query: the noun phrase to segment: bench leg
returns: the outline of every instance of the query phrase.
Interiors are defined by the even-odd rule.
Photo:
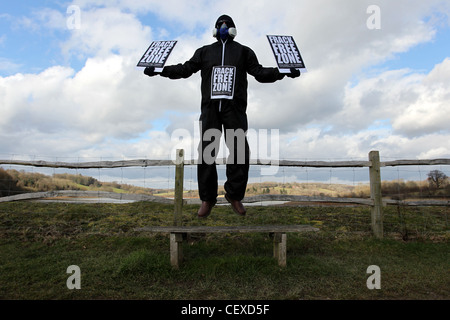
[[[284,267],[286,266],[286,259],[287,235],[284,233],[275,233],[274,236],[274,258],[278,259],[278,262],[279,266]]]
[[[183,235],[180,233],[171,233],[170,236],[170,258],[171,264],[173,267],[178,269],[180,265],[183,260],[182,245],[183,239]]]

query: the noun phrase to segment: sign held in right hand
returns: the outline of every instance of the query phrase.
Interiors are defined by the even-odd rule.
[[[278,66],[280,73],[285,73],[289,77],[296,77],[300,76],[300,72],[307,72],[307,70],[302,57],[298,48],[292,36],[267,35],[268,40],[270,44]],[[295,69],[296,71],[291,70]]]

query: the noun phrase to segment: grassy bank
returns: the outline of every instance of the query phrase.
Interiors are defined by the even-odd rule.
[[[0,299],[330,299],[450,299],[448,227],[448,208],[386,208],[385,239],[379,240],[370,237],[370,209],[363,207],[248,207],[248,217],[243,219],[234,214],[228,206],[217,206],[209,219],[199,221],[195,216],[197,206],[184,206],[183,225],[195,225],[310,224],[320,229],[318,233],[288,234],[287,268],[280,268],[272,257],[272,240],[268,234],[191,235],[184,244],[185,262],[180,270],[172,270],[169,260],[169,241],[167,235],[135,232],[135,228],[150,225],[171,225],[173,221],[173,206],[152,203],[114,204],[75,204],[23,202],[0,204]],[[381,290],[369,290],[366,285],[367,269],[372,264],[381,268]],[[69,290],[65,283],[70,275],[65,272],[69,265],[78,265],[81,271],[81,290]]]

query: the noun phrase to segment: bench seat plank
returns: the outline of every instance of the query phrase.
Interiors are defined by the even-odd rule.
[[[150,226],[134,229],[137,231],[157,232],[168,233],[240,233],[261,232],[276,233],[297,232],[301,232],[318,231],[319,229],[313,227],[308,225],[260,225],[258,226]]]

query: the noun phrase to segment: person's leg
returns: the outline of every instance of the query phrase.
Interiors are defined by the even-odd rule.
[[[247,116],[244,108],[241,108],[233,103],[229,103],[226,107],[222,109],[221,117],[225,133],[225,139],[229,152],[229,156],[227,160],[226,171],[227,180],[225,184],[226,198],[232,205],[234,211],[241,215],[245,215],[245,209],[242,205],[241,201],[245,195],[247,185],[250,159],[250,151],[246,135],[248,128]]]
[[[248,180],[249,165],[250,153],[249,146],[246,138],[245,133],[242,129],[226,129],[226,143],[230,154],[227,160],[226,171],[227,180],[224,186],[226,192],[230,198],[241,201],[244,198]]]
[[[219,151],[221,132],[222,126],[216,110],[212,107],[203,110],[200,119],[200,128],[201,138],[198,147],[198,156],[197,173],[199,196],[202,201],[198,214],[199,217],[204,218],[208,216],[211,212],[212,207],[215,205],[218,194],[218,178],[216,165],[215,161]]]

